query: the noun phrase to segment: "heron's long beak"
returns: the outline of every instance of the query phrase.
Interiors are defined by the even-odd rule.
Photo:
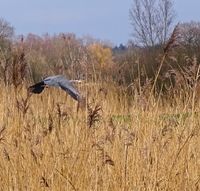
[[[84,81],[82,80],[70,80],[71,83],[82,83]]]

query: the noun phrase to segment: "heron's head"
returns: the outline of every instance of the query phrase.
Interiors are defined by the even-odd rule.
[[[47,78],[43,80],[44,83],[46,88],[48,88],[50,86],[54,85],[54,83],[52,79],[48,78]]]
[[[44,78],[46,79],[43,79],[43,81],[45,84],[51,81],[52,80],[48,78]]]

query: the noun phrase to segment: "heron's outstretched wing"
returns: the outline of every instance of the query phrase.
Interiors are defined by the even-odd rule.
[[[42,81],[40,82],[35,84],[29,87],[28,90],[33,93],[39,94],[44,90],[45,86],[44,82]]]
[[[29,91],[30,91],[37,94],[41,93],[46,85],[49,86],[59,87],[63,89],[65,91],[73,98],[78,101],[82,100],[81,99],[81,96],[78,91],[74,88],[71,82],[63,76],[61,75],[57,75],[55,76],[50,76],[46,78],[42,81],[34,85],[29,87]]]
[[[78,91],[79,90],[76,90],[70,82],[70,81],[63,77],[64,78],[59,78],[58,83],[59,86],[65,91],[73,98],[78,101],[80,101],[81,97],[81,96]]]

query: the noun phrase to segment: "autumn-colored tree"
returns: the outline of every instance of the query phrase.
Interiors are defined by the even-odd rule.
[[[89,52],[90,52],[92,57],[96,60],[98,65],[102,68],[106,68],[104,69],[111,67],[113,63],[112,58],[112,53],[111,49],[102,45],[98,43],[94,43],[94,44],[89,45],[88,50],[89,48]]]
[[[82,43],[80,39],[76,38],[75,34],[67,33],[62,33],[57,35],[53,35],[46,34],[42,36],[39,36],[32,34],[27,35],[24,39],[24,45],[25,49],[28,53],[26,57],[31,68],[33,79],[35,81],[39,80],[42,76],[46,75],[61,74],[66,74],[70,78],[76,79],[83,78],[80,74],[84,74],[85,67],[85,63],[87,58],[85,48]]]
[[[109,76],[107,75],[113,67],[114,61],[113,63],[112,54],[111,48],[108,47],[103,45],[100,43],[94,43],[89,45],[88,46],[88,50],[91,61],[89,62],[91,63],[88,68],[88,71],[90,74],[92,70],[93,74],[92,76],[97,80],[97,78],[101,79],[102,78],[105,80],[111,77],[109,74]]]

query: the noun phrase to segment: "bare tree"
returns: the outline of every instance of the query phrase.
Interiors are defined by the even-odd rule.
[[[133,27],[133,34],[134,40],[141,45],[146,46],[146,47],[153,46],[157,44],[161,44],[165,43],[168,38],[171,31],[173,22],[175,15],[175,13],[173,9],[173,5],[172,0],[133,0],[133,4],[130,10],[130,18],[131,24]]]
[[[193,22],[186,23],[182,23],[180,26],[180,37],[181,35],[180,41],[182,42],[180,42],[183,46],[184,47],[189,47],[189,46],[191,47],[200,49],[200,22],[196,22],[192,21]]]
[[[14,29],[7,21],[2,18],[0,18],[0,40],[5,39],[9,39],[13,37],[14,33]]]

